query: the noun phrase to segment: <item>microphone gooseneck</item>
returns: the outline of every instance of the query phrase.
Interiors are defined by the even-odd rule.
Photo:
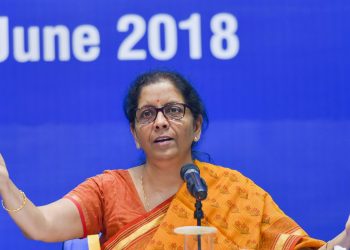
[[[201,226],[201,221],[204,217],[204,213],[202,209],[202,205],[201,201],[207,198],[207,186],[203,178],[200,177],[200,171],[198,167],[193,164],[186,164],[181,168],[180,175],[182,179],[186,182],[189,193],[196,199],[195,206],[194,217],[197,221],[197,226]],[[201,250],[201,235],[197,235],[198,240],[197,244],[198,244],[197,250]]]

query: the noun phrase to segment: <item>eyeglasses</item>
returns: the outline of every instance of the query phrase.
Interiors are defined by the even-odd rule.
[[[163,106],[164,107],[159,108],[152,106],[147,106],[140,108],[136,110],[136,118],[137,122],[141,124],[145,124],[152,123],[157,117],[159,111],[161,111],[166,118],[172,120],[179,120],[183,118],[184,117],[186,108],[190,108],[187,104],[179,103],[169,103]]]

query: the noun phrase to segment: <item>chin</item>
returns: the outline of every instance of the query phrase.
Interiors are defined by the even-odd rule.
[[[180,155],[176,152],[175,152],[172,150],[169,150],[161,152],[157,152],[153,154],[152,154],[151,158],[157,160],[172,160],[178,158],[180,158]]]
[[[169,152],[165,153],[154,154],[151,159],[162,161],[173,161],[171,160],[180,161],[186,161],[188,157],[185,157],[185,156],[178,153],[172,152]],[[190,158],[191,160],[191,155]]]
[[[172,160],[177,158],[177,156],[171,154],[168,154],[164,155],[158,155],[154,157],[154,159],[159,160],[164,160],[162,161],[167,160]]]

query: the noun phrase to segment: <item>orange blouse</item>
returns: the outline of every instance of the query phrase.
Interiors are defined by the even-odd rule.
[[[139,197],[135,186],[129,173],[128,170],[106,170],[104,173],[88,179],[78,186],[64,197],[67,198],[74,202],[79,211],[84,231],[84,238],[88,235],[102,233],[101,239],[100,240],[102,244],[105,242],[130,222],[147,213]]]

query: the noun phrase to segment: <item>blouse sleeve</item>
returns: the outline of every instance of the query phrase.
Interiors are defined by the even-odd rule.
[[[97,234],[102,231],[103,212],[104,196],[102,186],[102,175],[99,175],[88,179],[79,185],[66,195],[63,197],[68,199],[74,203],[77,208],[79,212],[84,232],[84,237],[91,234]]]

